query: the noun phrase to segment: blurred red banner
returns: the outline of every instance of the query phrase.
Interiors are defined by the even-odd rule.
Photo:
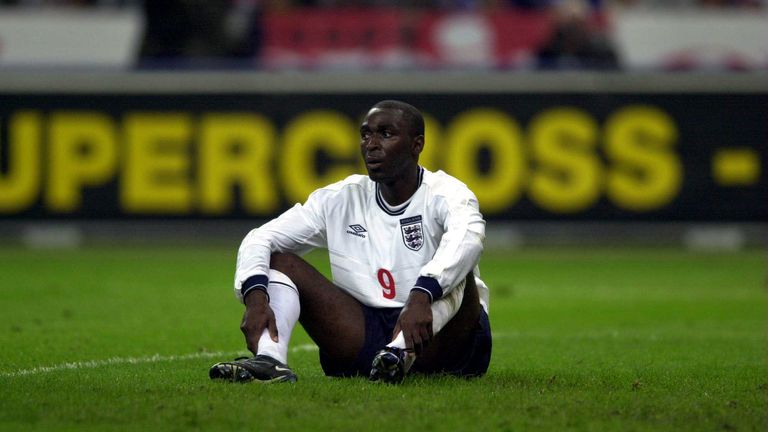
[[[415,67],[518,67],[528,65],[536,51],[552,34],[553,24],[551,15],[545,12],[506,10],[482,12],[443,12],[431,10],[391,9],[343,9],[339,10],[299,9],[266,14],[264,25],[264,42],[263,57],[264,65],[269,68],[325,68],[366,67],[370,68]]]

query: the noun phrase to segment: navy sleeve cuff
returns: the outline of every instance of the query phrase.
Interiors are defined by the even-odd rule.
[[[433,302],[441,298],[443,294],[443,290],[440,286],[436,279],[429,277],[424,276],[420,276],[417,280],[415,285],[413,289],[417,289],[425,291],[429,293],[431,298]]]
[[[254,290],[260,290],[267,294],[269,300],[269,295],[267,289],[268,284],[269,280],[266,275],[256,275],[250,277],[242,284],[241,289],[241,295],[244,301],[247,294]]]

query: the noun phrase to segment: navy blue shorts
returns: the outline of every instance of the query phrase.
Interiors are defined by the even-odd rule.
[[[381,309],[361,305],[364,314],[366,330],[365,341],[356,361],[353,365],[340,365],[320,350],[320,363],[326,375],[335,377],[368,376],[375,354],[389,343],[401,310],[400,308],[391,308]],[[480,316],[474,330],[474,336],[466,348],[466,353],[460,361],[442,373],[465,377],[475,377],[484,375],[487,371],[491,356],[492,342],[489,318],[486,312],[481,308]]]

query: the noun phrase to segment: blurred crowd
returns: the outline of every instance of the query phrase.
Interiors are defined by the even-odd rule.
[[[325,9],[336,8],[351,8],[392,7],[416,10],[453,11],[457,10],[492,11],[511,9],[549,14],[552,23],[549,37],[537,46],[533,55],[538,69],[617,69],[620,63],[606,25],[595,25],[595,17],[606,16],[612,8],[747,8],[768,9],[768,0],[409,0],[174,0],[152,1],[130,0],[0,0],[0,6],[66,8],[139,8],[144,17],[144,34],[140,50],[139,67],[159,67],[168,62],[176,64],[203,59],[258,60],[262,52],[265,31],[263,19],[266,14],[306,7]]]
[[[263,39],[261,19],[266,10],[272,12],[299,7],[327,8],[372,7],[393,7],[426,10],[497,10],[503,8],[544,11],[552,14],[554,23],[551,38],[537,48],[536,57],[537,67],[542,69],[616,69],[620,63],[608,37],[593,25],[592,15],[604,7],[602,0],[391,0],[232,0],[218,1],[196,0],[143,2],[146,24],[145,36],[141,51],[140,67],[161,67],[170,58],[195,63],[195,59],[225,58],[230,59],[248,59],[259,58]]]
[[[295,7],[334,7],[367,6],[386,6],[420,8],[446,8],[450,9],[473,8],[514,7],[529,9],[551,8],[563,0],[211,0],[207,1],[181,0],[150,1],[136,0],[0,0],[0,5],[39,7],[44,6],[91,7],[122,7],[153,3],[160,4],[170,3],[189,4],[211,3],[223,5],[227,7],[239,7],[244,4],[249,4],[255,7],[267,9],[272,8],[280,9]],[[587,0],[593,9],[610,6],[670,8],[689,7],[701,7],[766,8],[768,0]]]

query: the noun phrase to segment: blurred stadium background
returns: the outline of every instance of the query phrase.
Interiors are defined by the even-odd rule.
[[[1,243],[67,247],[96,242],[219,242],[235,246],[245,231],[302,199],[315,187],[358,171],[356,125],[367,107],[381,98],[405,98],[428,115],[428,147],[422,160],[428,168],[447,170],[469,184],[478,194],[491,231],[489,246],[510,247],[544,244],[624,244],[681,245],[701,249],[737,249],[768,244],[768,6],[764,0],[519,0],[319,1],[253,0],[85,1],[0,0],[0,239]]]

